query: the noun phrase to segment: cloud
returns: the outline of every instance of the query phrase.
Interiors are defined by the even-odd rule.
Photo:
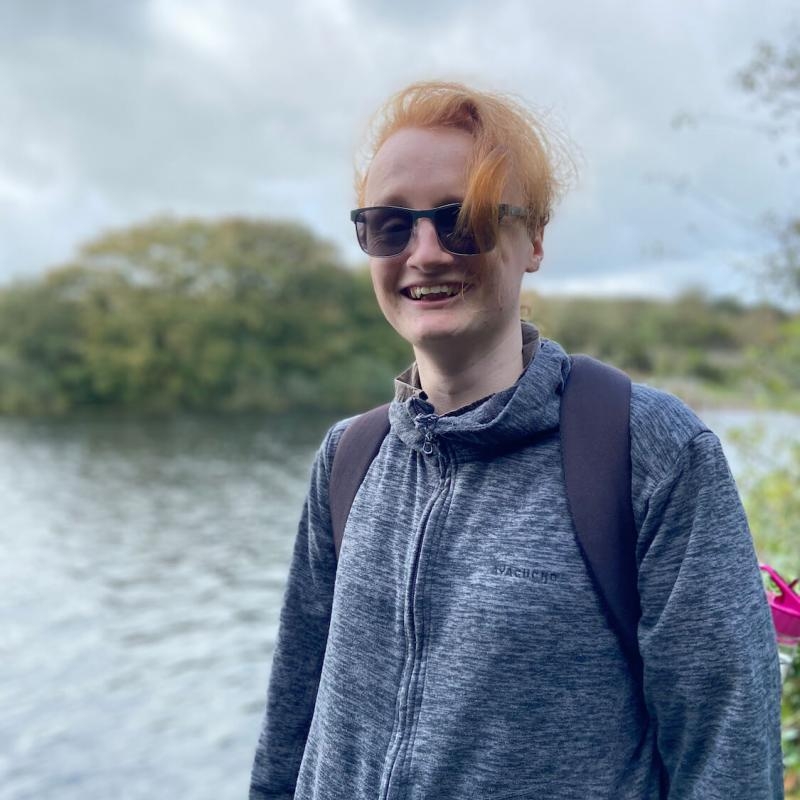
[[[596,276],[657,275],[666,256],[702,277],[701,263],[716,263],[727,254],[759,254],[765,247],[760,222],[766,211],[796,208],[798,190],[774,158],[773,144],[749,129],[704,124],[676,131],[671,123],[676,113],[713,111],[736,118],[753,113],[731,82],[761,37],[779,40],[795,6],[792,0],[777,0],[768,7],[745,0],[632,4],[603,0],[587,4],[497,0],[490,7],[478,2],[407,3],[325,0],[270,5],[252,0],[159,0],[119,4],[82,0],[64,4],[43,0],[13,0],[0,6],[0,106],[5,110],[0,141],[0,280],[37,272],[70,256],[78,243],[112,225],[128,224],[161,212],[210,215],[235,213],[299,218],[339,244],[346,258],[361,263],[346,213],[352,202],[350,164],[369,115],[389,93],[412,79],[435,76],[465,80],[521,95],[573,138],[581,154],[582,178],[558,213],[547,237],[550,273],[565,281],[600,279]]]

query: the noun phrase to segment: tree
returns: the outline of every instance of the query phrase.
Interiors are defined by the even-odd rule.
[[[794,33],[789,33],[786,41],[778,45],[767,42],[757,44],[749,61],[735,76],[736,85],[751,100],[752,118],[725,116],[711,112],[697,114],[681,111],[673,117],[673,128],[697,127],[702,121],[734,128],[746,128],[767,137],[775,144],[777,162],[787,169],[795,169],[800,155],[800,34],[796,28]],[[773,216],[766,221],[774,237],[775,247],[766,260],[766,275],[774,295],[800,299],[800,217],[790,215],[786,217]],[[675,191],[683,193],[691,192],[713,210],[725,217],[729,216],[719,198],[699,192],[684,178],[669,180]]]
[[[356,410],[387,396],[393,371],[407,359],[406,350],[380,316],[367,282],[343,266],[334,248],[299,224],[238,218],[215,220],[161,218],[103,235],[81,249],[73,262],[36,281],[0,292],[0,410],[51,412],[89,405],[142,410]]]
[[[756,109],[767,116],[769,135],[779,143],[778,161],[791,169],[800,156],[800,34],[779,46],[764,41],[758,45],[749,63],[739,73],[737,77],[740,88],[752,98]],[[800,299],[800,216],[772,222],[778,246],[768,261],[769,272],[782,289]]]

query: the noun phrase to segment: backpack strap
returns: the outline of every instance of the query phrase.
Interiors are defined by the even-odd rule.
[[[572,356],[572,366],[561,401],[560,423],[563,464],[568,502],[580,549],[607,616],[633,669],[641,678],[642,664],[638,646],[637,627],[641,615],[636,557],[637,532],[633,515],[631,491],[630,422],[631,380],[624,372],[584,355]]]
[[[388,433],[390,427],[388,413],[389,404],[385,404],[362,414],[350,423],[342,435],[336,449],[332,465],[329,486],[329,504],[331,515],[334,543],[337,560],[339,555],[345,527],[353,501],[371,463],[379,451],[382,442]]]

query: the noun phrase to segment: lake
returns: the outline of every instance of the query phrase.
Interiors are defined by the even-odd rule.
[[[0,420],[0,586],[0,799],[58,797],[62,800],[94,798],[223,800],[246,797],[249,772],[260,723],[286,570],[311,460],[329,419],[179,417],[167,420],[81,418],[50,421]],[[764,463],[775,455],[777,443],[800,436],[800,417],[788,414],[745,412],[710,412],[702,416],[721,434],[735,473],[749,467],[729,437],[732,428],[764,425]]]

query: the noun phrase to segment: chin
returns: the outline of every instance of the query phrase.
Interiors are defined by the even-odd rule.
[[[463,343],[469,343],[474,339],[476,332],[464,327],[440,325],[441,326],[428,326],[423,329],[418,329],[406,336],[400,333],[415,349],[434,349],[439,350],[448,346],[456,348]]]

